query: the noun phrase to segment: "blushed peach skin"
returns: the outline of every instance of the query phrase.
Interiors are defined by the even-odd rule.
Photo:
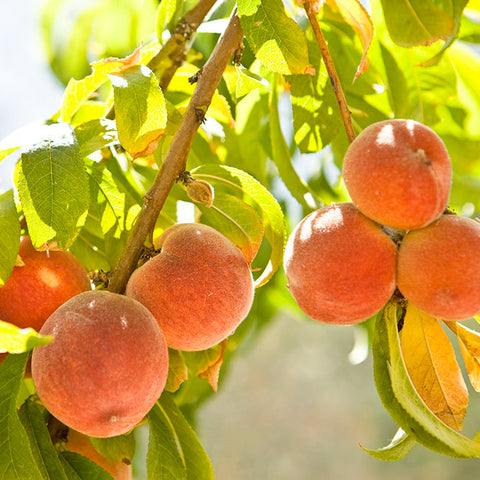
[[[431,128],[412,120],[395,119],[376,123],[371,125],[361,132],[348,148],[343,162],[343,177],[352,201],[363,214],[381,224],[404,230],[420,228],[430,223],[441,215],[447,206],[451,186],[452,168],[448,153],[440,137]]]
[[[144,304],[153,314],[164,332],[168,345],[175,349],[190,351],[206,349],[220,342],[232,333],[249,312],[253,301],[254,291],[253,280],[249,266],[240,250],[224,236],[212,228],[201,224],[177,224],[165,231],[160,239],[161,253],[147,262],[133,273],[127,285],[126,294]]]
[[[32,357],[32,376],[38,395],[48,410],[64,424],[89,436],[106,437],[123,434],[135,427],[149,411],[163,391],[168,373],[168,349],[162,332],[153,316],[143,305],[128,297],[104,291],[93,291],[80,294],[65,303],[50,316],[40,331],[41,334],[55,336],[50,344],[34,349]]]
[[[301,309],[312,318],[329,324],[355,324],[367,319],[379,311],[392,295],[395,288],[396,246],[380,227],[362,214],[350,203],[340,203],[321,208],[304,218],[295,228],[289,238],[285,251],[284,266],[288,282],[288,288]]]
[[[112,476],[114,480],[131,480],[132,476],[132,470],[131,466],[121,462],[115,462],[102,456],[94,447],[87,436],[77,431],[70,429],[68,433],[68,440],[65,445],[66,450],[80,454],[91,460],[108,472]]]
[[[38,331],[49,316],[61,305],[74,296],[82,292],[91,290],[91,284],[85,268],[73,255],[66,251],[53,250],[49,251],[39,251],[35,250],[29,237],[22,237],[20,245],[19,254],[25,266],[16,266],[5,284],[0,287],[0,320],[14,324],[21,328],[31,327]]]
[[[422,229],[408,232],[401,244],[398,256],[398,286],[402,294],[418,308],[435,317],[447,320],[464,320],[480,313],[480,224],[474,220],[454,215],[444,215],[430,225]]]

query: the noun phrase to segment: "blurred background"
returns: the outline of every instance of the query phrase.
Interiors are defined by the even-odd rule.
[[[397,429],[381,404],[375,389],[370,358],[359,364],[355,364],[362,352],[353,349],[362,345],[363,328],[325,326],[302,317],[299,312],[279,313],[254,341],[243,342],[217,392],[198,411],[196,429],[213,463],[217,480],[302,480],[354,478],[360,480],[391,479],[423,479],[427,476],[439,480],[446,480],[457,477],[463,480],[476,479],[480,476],[480,463],[476,460],[459,460],[442,457],[418,446],[402,461],[395,463],[381,462],[370,457],[359,447],[377,448],[388,444]],[[35,0],[24,0],[20,2],[1,2],[0,10],[0,140],[21,126],[50,117],[60,105],[64,87],[51,71],[41,39],[40,13],[43,2]],[[12,172],[16,159],[14,154],[0,164],[0,192],[12,187]],[[480,405],[473,392],[466,422],[480,427]]]

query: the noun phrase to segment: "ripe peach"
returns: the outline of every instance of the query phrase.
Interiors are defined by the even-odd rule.
[[[400,229],[412,229],[424,227],[440,216],[446,208],[451,187],[452,169],[448,153],[440,137],[430,128],[415,121],[397,119],[379,122],[369,126],[352,142],[345,155],[343,166],[343,175],[346,186],[353,202],[362,213],[379,223]]]
[[[454,215],[444,215],[425,228],[408,232],[399,248],[397,276],[399,289],[404,296],[416,306],[430,315],[447,320],[463,320],[480,313],[480,224],[474,220]]]
[[[372,221],[359,212],[352,203],[340,203],[321,208],[305,217],[295,228],[290,236],[285,250],[284,265],[290,291],[301,309],[313,319],[333,324],[352,324],[360,322],[375,314],[389,299],[395,288],[396,247],[392,240]]]
[[[40,398],[48,410],[64,424],[89,436],[106,437],[123,434],[133,428],[148,412],[160,395],[165,385],[168,372],[168,352],[164,336],[155,319],[144,306],[130,298],[105,291],[98,290],[79,294],[65,303],[47,319],[39,333],[55,336],[50,344],[34,349],[32,357],[32,377]]]
[[[160,238],[161,253],[147,262],[133,273],[127,285],[126,294],[144,304],[153,314],[164,332],[168,345],[174,349],[194,351],[206,349],[220,342],[232,333],[249,312],[253,301],[254,285],[249,265],[238,248],[224,236],[212,228],[201,224],[178,224],[166,230]]]
[[[108,472],[112,476],[114,480],[131,480],[132,476],[132,470],[131,466],[121,462],[115,462],[102,456],[94,447],[87,436],[77,431],[70,429],[68,433],[68,439],[65,445],[65,449],[69,451],[81,454],[94,462]]]
[[[73,296],[92,289],[86,270],[76,258],[68,252],[55,250],[47,251],[37,251],[33,246],[29,237],[22,237],[20,245],[19,254],[25,266],[16,266],[5,284],[0,287],[0,319],[23,328],[31,327],[38,331],[49,316],[61,305]]]

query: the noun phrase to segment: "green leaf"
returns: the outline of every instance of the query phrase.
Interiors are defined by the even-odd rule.
[[[372,344],[372,350],[374,362],[374,374],[378,393],[386,409],[400,428],[422,445],[436,452],[459,458],[471,458],[480,456],[480,443],[469,439],[449,427],[438,419],[428,408],[415,390],[406,370],[401,351],[397,327],[397,305],[389,303],[377,316]]]
[[[18,353],[22,353],[43,345],[49,344],[53,337],[40,335],[34,329],[30,328],[21,329],[14,325],[0,320],[0,352]]]
[[[69,480],[113,480],[113,477],[102,468],[92,461],[77,453],[66,451],[60,453],[60,457],[61,461]]]
[[[147,456],[147,465],[148,479],[163,480],[214,480],[214,475],[210,460],[193,430],[187,422],[169,393],[164,393],[148,415],[150,430],[149,446]]]
[[[261,60],[265,67],[275,72],[283,74],[307,73],[311,71],[311,67],[308,61],[307,41],[304,33],[294,20],[286,14],[283,2],[279,0],[238,0],[237,5],[242,27],[249,44],[259,60]]]
[[[37,464],[42,471],[44,478],[59,480],[69,480],[64,470],[56,449],[53,444],[44,418],[40,409],[36,403],[29,398],[21,407],[19,411],[19,417],[28,435],[32,449],[32,452]]]
[[[13,147],[2,149],[0,151],[0,161],[4,160],[6,157],[20,148],[20,146],[15,146],[17,147]]]
[[[4,284],[14,268],[19,249],[20,239],[20,225],[14,199],[13,191],[10,190],[0,195],[0,230],[2,234],[0,237],[0,285]]]
[[[319,208],[322,204],[305,181],[298,176],[293,166],[289,148],[283,134],[280,123],[280,116],[278,108],[278,97],[276,85],[271,89],[270,104],[270,119],[269,123],[270,141],[270,147],[273,159],[278,169],[280,177],[291,194],[300,204],[307,211]],[[302,75],[302,77],[311,77],[306,75]]]
[[[116,122],[120,141],[122,145],[130,154],[134,158],[146,156],[154,152],[165,131],[167,120],[167,112],[166,103],[156,77],[148,67],[142,65],[128,68],[120,73],[109,75],[114,88]]]
[[[450,36],[455,28],[455,21],[450,12],[447,12],[432,0],[398,0],[394,2],[386,0],[381,1],[388,30],[393,41],[398,45],[404,47],[410,47],[420,45],[428,45],[439,39],[444,39]]]
[[[188,378],[188,372],[187,367],[179,351],[169,348],[169,368],[166,386],[165,385],[165,390],[172,393],[177,391],[182,383]]]
[[[116,127],[114,120],[102,119],[94,119],[75,127],[75,135],[79,145],[80,154],[83,158],[102,148],[118,142]]]
[[[283,251],[286,232],[282,210],[276,200],[268,190],[256,180],[245,172],[232,167],[216,165],[205,165],[191,171],[194,178],[208,181],[215,187],[216,184],[227,187],[237,193],[242,193],[247,201],[259,210],[263,221],[265,236],[271,247],[270,261],[260,277],[256,281],[256,287],[266,284],[281,264],[283,257]]]
[[[175,14],[179,11],[182,4],[182,0],[162,0],[159,5],[157,9],[156,18],[156,30],[158,41],[162,43],[163,42],[162,35],[170,21],[174,18]]]
[[[415,439],[407,434],[400,428],[390,443],[386,446],[380,449],[372,450],[360,447],[371,456],[380,460],[391,461],[396,461],[406,457],[417,443]]]
[[[28,437],[16,412],[16,402],[27,361],[28,353],[18,355],[8,355],[0,364],[0,478],[7,480],[42,480],[43,477],[34,459]]]
[[[53,124],[38,129],[38,136],[29,147],[25,147],[17,170],[17,177],[16,181],[22,205],[29,228],[29,233],[35,246],[38,246],[54,238],[61,247],[68,248],[73,241],[77,233],[77,224],[88,207],[89,199],[88,182],[78,144],[71,127],[66,124]]]
[[[134,432],[130,432],[130,433],[113,437],[103,438],[89,437],[90,441],[97,451],[104,457],[118,463],[122,462],[130,464],[135,453],[136,445],[135,435]]]

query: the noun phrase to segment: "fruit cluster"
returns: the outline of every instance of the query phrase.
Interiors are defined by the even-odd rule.
[[[78,260],[69,253],[61,250],[36,251],[28,237],[22,237],[19,253],[19,261],[6,283],[0,289],[0,318],[21,327],[34,327],[42,334],[54,336],[50,344],[35,349],[32,356],[31,373],[39,397],[50,412],[79,435],[83,434],[96,437],[108,437],[126,433],[141,421],[162,393],[168,376],[168,347],[183,350],[202,350],[216,345],[232,333],[249,312],[253,301],[254,285],[250,267],[240,249],[213,228],[198,224],[178,224],[166,230],[159,240],[161,252],[137,269],[128,282],[126,296],[102,290],[92,290],[88,274]]]
[[[352,142],[345,155],[343,167],[344,181],[353,203],[332,204],[308,215],[294,229],[287,243],[284,260],[289,289],[301,309],[313,319],[334,324],[354,324],[367,319],[379,311],[392,295],[396,287],[407,300],[430,315],[447,320],[462,320],[480,313],[480,225],[477,221],[446,212],[451,187],[452,169],[447,149],[438,135],[431,129],[415,121],[397,119],[379,122],[368,127]]]

